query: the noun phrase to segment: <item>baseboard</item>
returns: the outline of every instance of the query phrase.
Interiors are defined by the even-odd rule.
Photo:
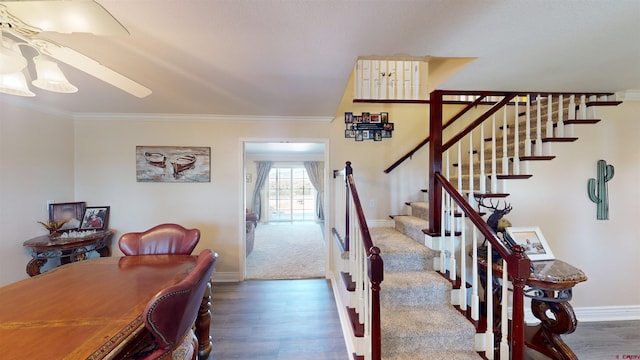
[[[214,283],[217,282],[221,283],[224,282],[240,282],[244,280],[241,277],[239,272],[214,272],[212,276],[212,280]]]
[[[394,227],[394,223],[393,220],[389,219],[368,219],[367,221],[367,225],[369,228],[390,227]]]
[[[640,320],[640,305],[634,306],[613,306],[591,307],[580,307],[574,308],[574,310],[576,317],[579,322],[591,322],[614,321],[619,321]],[[534,324],[539,322],[539,320],[535,318],[530,308],[525,308],[525,322],[528,324]]]
[[[634,306],[614,306],[592,307],[582,307],[574,308],[578,321],[587,322],[610,321],[640,320],[640,305]]]

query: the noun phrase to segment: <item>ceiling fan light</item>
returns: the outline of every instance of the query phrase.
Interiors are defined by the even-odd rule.
[[[63,93],[74,93],[78,91],[78,88],[73,85],[69,82],[56,63],[46,59],[41,56],[33,57],[33,59],[36,69],[37,79],[31,82],[33,85],[41,89],[54,92]]]
[[[0,37],[0,74],[8,74],[18,72],[23,70],[27,65],[27,61],[22,55],[17,44],[13,41],[4,37]]]
[[[35,96],[35,94],[29,90],[24,74],[21,72],[17,72],[9,74],[0,74],[0,92],[12,95],[31,97]]]

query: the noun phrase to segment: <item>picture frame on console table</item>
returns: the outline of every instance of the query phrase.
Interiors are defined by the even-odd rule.
[[[79,229],[84,215],[86,204],[85,202],[67,202],[65,203],[50,203],[48,209],[50,221],[61,221],[66,220],[67,222],[57,231],[65,232]]]
[[[82,230],[91,230],[102,231],[108,229],[108,222],[109,218],[110,206],[101,206],[97,207],[86,207],[80,228]]]
[[[551,249],[538,226],[530,226],[528,227],[507,227],[506,230],[507,234],[514,240],[516,244],[520,245],[525,249],[525,253],[532,261],[549,260],[554,260],[555,258]]]

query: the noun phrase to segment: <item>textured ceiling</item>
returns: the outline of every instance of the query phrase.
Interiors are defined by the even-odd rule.
[[[334,116],[357,56],[406,54],[415,56],[474,57],[478,58],[440,87],[450,89],[581,91],[615,91],[640,88],[640,0],[595,1],[425,0],[420,1],[328,0],[227,0],[97,0],[129,30],[129,36],[100,37],[87,34],[66,34],[46,33],[47,37],[81,52],[149,87],[154,92],[148,98],[139,99],[72,68],[61,65],[70,81],[81,89],[77,94],[51,94],[32,87],[37,97],[19,101],[33,102],[62,111],[76,113],[139,113],[283,116]],[[9,101],[11,96],[2,94],[0,98]]]

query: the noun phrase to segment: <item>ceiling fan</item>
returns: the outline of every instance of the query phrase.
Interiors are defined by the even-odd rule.
[[[143,98],[151,94],[151,90],[127,77],[103,65],[87,56],[68,47],[63,46],[45,38],[44,32],[71,33],[89,33],[102,36],[115,35],[129,35],[127,29],[114,18],[110,13],[94,0],[0,0],[0,77],[21,76],[25,86],[23,70],[28,64],[20,48],[26,46],[34,49],[40,54],[32,58],[39,78],[32,83],[37,87],[54,92],[74,92],[78,89],[69,83],[57,66],[49,57],[65,63],[139,98]]]

